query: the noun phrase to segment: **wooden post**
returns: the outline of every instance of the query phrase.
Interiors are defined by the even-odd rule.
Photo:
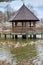
[[[34,34],[33,37],[33,39],[36,39],[36,34]]]
[[[14,39],[14,34],[12,34],[12,39]]]
[[[1,37],[1,32],[0,34],[0,39]]]
[[[15,22],[15,27],[17,27],[17,22]]]
[[[12,30],[14,33],[14,22],[12,22]]]
[[[23,30],[23,20],[22,22],[22,32]]]
[[[26,26],[26,21],[25,23],[25,28]]]
[[[26,28],[26,22],[22,22],[22,27],[25,26]]]
[[[23,21],[22,23],[22,28],[23,26]]]
[[[6,38],[6,34],[4,34],[5,36],[5,40]]]
[[[31,21],[30,23],[30,28],[31,26]]]
[[[22,39],[26,39],[26,35],[22,35]]]
[[[18,35],[15,35],[15,39],[18,39],[17,36]]]
[[[14,22],[12,22],[12,31],[14,34]],[[12,33],[12,39],[14,39],[14,35]]]
[[[35,33],[35,23],[37,22],[33,22],[34,29],[34,33]],[[33,39],[36,39],[36,35],[37,34],[33,34]]]

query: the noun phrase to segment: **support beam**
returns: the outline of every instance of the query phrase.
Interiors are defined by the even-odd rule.
[[[22,39],[26,39],[26,35],[22,35]]]
[[[12,34],[12,39],[14,39],[14,34]]]
[[[26,22],[22,22],[22,28],[23,26],[26,27]]]
[[[17,35],[15,35],[15,39],[18,39]]]
[[[36,34],[34,34],[33,37],[33,39],[36,39]]]
[[[15,22],[15,27],[17,27],[17,22]]]
[[[5,39],[7,39],[7,37],[5,33],[4,36],[5,34]]]
[[[33,26],[35,27],[35,23],[37,22],[33,22]]]
[[[14,22],[12,22],[12,30],[14,33]]]
[[[32,39],[32,35],[30,33],[30,39]]]
[[[1,32],[0,34],[0,39],[1,37]]]
[[[22,28],[23,26],[23,21],[22,23]]]

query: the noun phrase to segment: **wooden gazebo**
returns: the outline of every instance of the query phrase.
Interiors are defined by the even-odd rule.
[[[30,35],[30,38],[32,33],[34,38],[36,37],[36,34],[34,33],[35,29],[35,25],[38,20],[39,22],[39,19],[35,16],[33,12],[32,12],[23,4],[21,8],[15,13],[17,14],[13,14],[15,15],[11,17],[9,21],[10,22],[12,22],[12,33],[14,33],[16,39],[18,34],[19,36],[19,34],[22,35],[23,38],[26,38],[27,33],[31,34]],[[33,31],[31,32],[28,31]],[[13,38],[14,38],[14,37],[13,36]]]

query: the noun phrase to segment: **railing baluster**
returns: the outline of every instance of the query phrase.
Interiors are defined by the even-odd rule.
[[[31,30],[34,31],[34,27],[14,27],[14,33],[22,33],[27,32]]]

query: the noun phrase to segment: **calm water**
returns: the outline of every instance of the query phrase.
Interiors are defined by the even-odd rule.
[[[42,65],[43,61],[43,44],[38,44],[36,45],[30,45],[23,48],[21,47],[16,49],[12,47],[13,48],[3,47],[3,45],[0,49],[0,60],[7,60],[7,62],[11,62],[13,64],[11,65],[16,65],[16,64],[20,65],[24,63],[26,64],[27,62],[28,64],[29,65],[29,63],[32,65],[33,62],[35,64],[33,65],[38,65],[36,64],[41,65]]]

